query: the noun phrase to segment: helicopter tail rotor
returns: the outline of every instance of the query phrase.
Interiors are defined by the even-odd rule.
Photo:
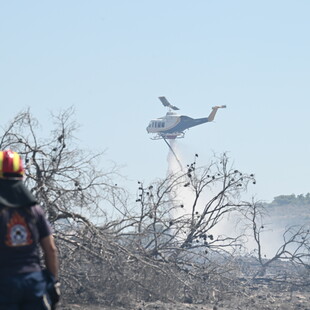
[[[215,106],[211,108],[213,109],[224,108],[228,107],[226,105],[222,105],[220,106]]]

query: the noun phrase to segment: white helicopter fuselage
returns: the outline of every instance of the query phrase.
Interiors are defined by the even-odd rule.
[[[178,114],[172,111],[168,111],[170,112],[167,112],[166,116],[157,118],[151,120],[147,128],[146,128],[148,133],[155,133],[166,132],[167,130],[171,131],[170,130],[177,126],[181,119],[181,115]]]

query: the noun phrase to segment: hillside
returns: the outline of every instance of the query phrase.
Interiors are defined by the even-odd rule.
[[[305,225],[310,225],[310,193],[303,195],[283,195],[275,197],[273,201],[269,204],[265,204],[264,206],[268,214],[266,221],[268,224],[268,217],[271,221],[272,225],[274,225],[278,228],[285,228],[289,226],[296,225],[302,226]]]

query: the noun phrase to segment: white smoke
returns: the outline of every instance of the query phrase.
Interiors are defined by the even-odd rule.
[[[179,146],[176,140],[170,140],[170,148],[172,149],[169,149],[167,160],[168,162],[168,175],[173,174],[181,174],[185,172],[183,160]]]
[[[167,158],[168,166],[167,175],[184,176],[184,181],[175,190],[177,199],[174,211],[171,215],[174,218],[178,218],[182,216],[190,216],[192,213],[192,207],[195,196],[194,192],[188,187],[184,187],[184,184],[189,181],[186,175],[188,168],[187,164],[191,163],[189,159],[186,156],[186,146],[183,144],[179,144],[177,140],[169,140],[171,149],[169,149]],[[209,233],[215,237],[223,236],[236,237],[245,233],[245,224],[243,215],[237,212],[228,212],[220,221],[217,225],[215,225]],[[261,242],[263,246],[263,255],[268,258],[274,256],[276,251],[283,242],[283,227],[276,226],[273,220],[267,216],[265,219],[265,223],[266,231],[261,236]],[[246,239],[243,239],[247,254],[253,252],[257,247],[251,235],[251,231],[248,231]],[[200,203],[196,209],[199,212],[213,196],[212,193],[212,188],[200,198]],[[184,207],[182,208],[178,207],[181,203]]]
[[[184,182],[177,187],[175,191],[177,198],[177,203],[181,204],[185,207],[181,208],[175,208],[172,215],[174,218],[178,218],[182,216],[192,216],[193,211],[192,209],[195,198],[195,194],[190,186],[184,188],[184,184],[188,183],[187,173],[188,167],[186,161],[185,163],[186,158],[184,148],[184,146],[178,144],[178,141],[174,140],[170,140],[170,148],[167,158],[168,164],[168,168],[167,175],[172,175],[179,176],[184,175]],[[213,235],[215,238],[220,237],[227,236],[234,237],[238,236],[240,232],[237,227],[237,224],[239,220],[237,214],[231,214],[227,213],[212,229],[209,233]],[[200,196],[200,201],[195,207],[195,213],[197,210],[199,214],[204,208],[204,207],[214,195],[212,188],[209,188],[208,192],[207,192]],[[215,187],[213,190],[216,191]]]
[[[191,208],[195,197],[193,191],[188,187],[183,186],[189,181],[186,173],[188,169],[184,150],[182,149],[182,145],[179,144],[177,140],[170,140],[170,147],[167,159],[168,163],[168,169],[167,174],[183,178],[181,182],[174,189],[174,193],[177,198],[174,202],[175,204],[172,215],[173,218],[179,218],[183,216],[189,216],[192,212]]]

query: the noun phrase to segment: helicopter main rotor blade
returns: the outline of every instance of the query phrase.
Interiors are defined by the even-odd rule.
[[[180,109],[175,106],[171,105],[167,99],[165,98],[167,97],[162,96],[160,97],[159,98],[159,99],[162,103],[163,105],[170,108],[174,110],[178,110]]]

